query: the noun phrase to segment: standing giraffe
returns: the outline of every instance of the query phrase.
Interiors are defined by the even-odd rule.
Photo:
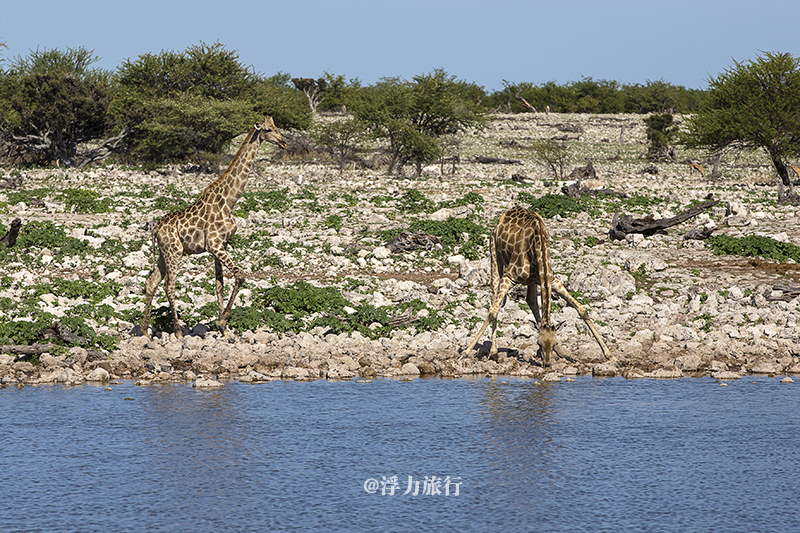
[[[265,116],[264,122],[255,124],[225,172],[205,189],[194,204],[166,215],[156,224],[153,233],[153,248],[157,244],[160,252],[156,268],[152,270],[146,282],[145,305],[141,328],[142,334],[149,338],[148,324],[154,295],[161,280],[165,279],[165,291],[172,313],[175,336],[179,338],[183,337],[175,302],[175,281],[182,256],[210,252],[215,258],[216,293],[219,312],[217,325],[221,330],[225,330],[233,302],[245,278],[245,274],[232,260],[226,250],[229,239],[233,236],[237,228],[232,215],[232,209],[244,190],[255,156],[262,142],[266,141],[285,148],[287,144],[270,116]],[[228,304],[224,306],[223,287],[223,267],[234,274],[235,282]]]
[[[501,215],[490,241],[490,254],[493,296],[492,303],[486,320],[465,353],[472,350],[491,321],[492,327],[491,355],[496,355],[496,329],[499,310],[513,283],[521,283],[528,287],[526,300],[540,328],[539,344],[542,350],[544,366],[549,366],[552,349],[556,339],[550,316],[552,292],[558,294],[571,306],[576,309],[593,334],[606,358],[614,360],[591,320],[586,309],[570,295],[563,285],[553,274],[551,264],[549,237],[544,221],[540,215],[518,205]],[[537,286],[541,287],[542,298],[541,317],[537,299]]]

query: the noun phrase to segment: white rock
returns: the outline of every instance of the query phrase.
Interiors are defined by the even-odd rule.
[[[372,253],[375,258],[380,259],[385,259],[390,257],[392,253],[389,249],[383,246],[380,246],[373,249]]]
[[[418,368],[415,364],[409,362],[402,365],[400,369],[400,374],[404,375],[408,375],[419,376],[420,372]]]
[[[198,388],[209,388],[222,387],[225,385],[218,381],[211,379],[204,378],[200,378],[193,383],[193,387]]]
[[[86,377],[86,381],[99,382],[104,382],[109,380],[110,376],[108,372],[104,368],[98,367],[89,373]]]

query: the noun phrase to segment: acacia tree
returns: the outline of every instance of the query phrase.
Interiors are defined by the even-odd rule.
[[[106,112],[110,99],[110,73],[90,66],[99,59],[83,47],[65,50],[37,50],[25,58],[17,57],[8,69],[0,73],[0,140],[3,150],[3,157],[11,163],[47,163],[54,161],[67,166],[80,166],[96,158],[99,153],[98,148],[79,151],[78,145],[89,141],[98,142],[107,132]],[[99,143],[104,148],[107,142],[113,144],[115,139]]]
[[[452,135],[465,128],[480,126],[485,122],[485,114],[476,95],[483,91],[476,91],[474,85],[457,81],[440,69],[428,74],[415,76],[412,81],[390,78],[384,79],[375,85],[362,90],[350,102],[354,117],[377,137],[388,140],[391,159],[388,173],[412,161],[419,176],[423,164],[442,157],[442,136]]]
[[[671,145],[673,139],[677,132],[677,127],[674,123],[672,114],[664,113],[665,114],[650,115],[645,119],[646,129],[646,135],[649,142],[648,153],[648,159],[653,162],[664,161],[674,161],[675,157],[675,152]]]
[[[201,43],[188,47],[184,52],[164,51],[158,54],[144,54],[133,60],[126,60],[117,72],[117,85],[108,113],[115,128],[129,130],[126,153],[119,157],[136,163],[157,164],[173,161],[187,161],[210,165],[234,137],[244,132],[265,114],[271,115],[279,127],[304,129],[310,125],[310,112],[299,94],[285,84],[287,76],[279,74],[273,79],[263,79],[239,61],[238,54],[217,43],[210,45]]]
[[[766,52],[754,59],[739,63],[709,81],[709,89],[706,102],[697,114],[688,119],[688,129],[683,138],[687,146],[705,148],[715,152],[728,148],[763,149],[770,158],[781,181],[779,200],[784,201],[783,186],[791,188],[789,198],[793,197],[787,164],[790,157],[800,155],[800,60],[787,53],[774,53]]]

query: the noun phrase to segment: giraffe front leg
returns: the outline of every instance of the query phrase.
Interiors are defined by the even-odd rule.
[[[611,361],[617,361],[616,357],[612,355],[609,349],[603,340],[600,334],[591,320],[587,309],[571,296],[562,283],[557,278],[553,278],[552,283],[552,288],[555,293],[559,295],[571,306],[576,309],[598,343],[605,358]]]
[[[496,342],[496,332],[497,318],[501,305],[512,284],[510,278],[504,277],[498,285],[498,290],[495,294],[487,317],[485,321],[469,347],[464,353],[468,353],[473,349],[484,332],[490,323],[492,323],[492,342],[490,350],[490,355],[494,355],[497,353]]]
[[[215,289],[218,307],[218,314],[217,327],[224,331],[227,320],[223,321],[223,315],[225,307],[224,296],[224,278],[222,265],[219,259],[215,257]]]
[[[142,321],[141,328],[142,335],[150,341],[149,326],[149,320],[151,312],[153,299],[156,291],[164,276],[166,269],[165,262],[163,256],[159,254],[159,258],[156,266],[151,272],[146,282],[145,291],[145,304]]]

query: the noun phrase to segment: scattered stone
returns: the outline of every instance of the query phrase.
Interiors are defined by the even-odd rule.
[[[212,379],[204,378],[200,378],[193,383],[193,387],[198,388],[213,388],[222,387],[225,385],[218,381]]]
[[[404,363],[400,369],[400,374],[402,375],[415,376],[419,376],[421,373],[419,368],[415,364],[411,363]]]
[[[421,375],[432,375],[436,374],[436,370],[433,364],[426,362],[422,362],[417,365],[418,370]]]
[[[618,372],[617,366],[613,362],[597,363],[592,368],[592,375],[596,377],[613,377],[617,376]]]
[[[672,379],[679,378],[683,377],[683,373],[677,369],[671,369],[661,368],[647,374],[647,377],[658,379]]]
[[[721,371],[712,373],[711,376],[713,379],[724,380],[730,380],[741,379],[743,376],[738,373],[725,370],[727,371]]]
[[[106,382],[110,380],[110,375],[108,371],[101,367],[97,367],[88,374],[85,379],[86,381],[97,382]]]
[[[790,377],[787,376],[780,380],[780,383],[784,383],[788,384],[790,383],[794,383],[794,380]]]

